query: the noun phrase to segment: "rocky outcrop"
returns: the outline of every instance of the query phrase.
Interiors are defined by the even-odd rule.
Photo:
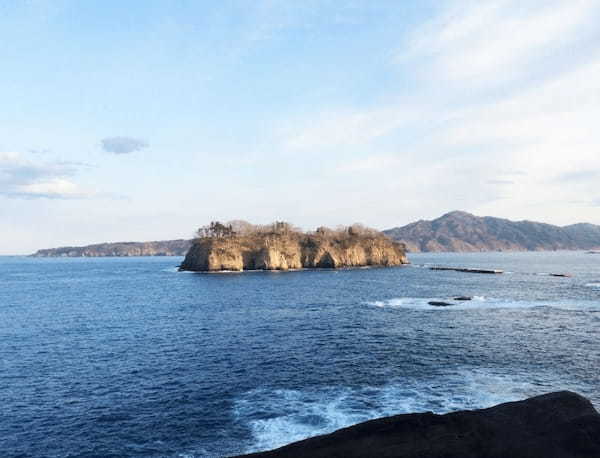
[[[192,244],[191,240],[179,239],[181,240],[158,241],[148,242],[128,242],[106,243],[97,244],[79,247],[64,247],[39,250],[31,256],[38,257],[118,257],[141,256],[184,256]]]
[[[600,457],[600,416],[588,400],[572,392],[563,391],[535,397],[523,401],[501,404],[488,409],[455,412],[444,415],[428,413],[399,415],[365,422],[325,435],[311,438],[291,444],[275,450],[247,455],[256,458],[294,458],[298,457],[327,458],[333,457],[356,458],[360,457],[449,458],[585,458]]]
[[[514,221],[492,217],[480,217],[464,212],[456,211],[444,215],[432,221],[421,220],[404,226],[382,231],[388,236],[405,244],[408,252],[466,252],[489,251],[533,251],[556,250],[586,250],[600,247],[600,227],[589,224],[577,224],[563,227],[531,221]]]
[[[292,232],[284,234],[271,233],[226,237],[207,237],[196,240],[188,252],[179,270],[198,271],[284,270],[308,268],[333,268],[367,266],[394,266],[408,263],[403,246],[380,234],[335,236]]]

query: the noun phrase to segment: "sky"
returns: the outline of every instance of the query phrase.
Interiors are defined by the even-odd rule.
[[[283,219],[306,229],[359,222],[382,230],[456,210],[517,220],[526,219],[562,225],[578,222],[600,223],[600,12],[600,0],[375,1],[333,0],[126,1],[108,0],[0,0],[0,254],[27,254],[41,248],[111,241],[143,241],[191,237],[196,228],[213,220],[245,219],[259,224]]]

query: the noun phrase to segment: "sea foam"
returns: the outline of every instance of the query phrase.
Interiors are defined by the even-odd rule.
[[[506,375],[483,369],[470,369],[453,372],[427,379],[408,378],[395,380],[383,386],[349,387],[345,386],[327,387],[312,390],[258,389],[247,392],[235,401],[233,411],[236,420],[249,429],[254,440],[245,452],[251,452],[270,449],[315,435],[327,433],[356,423],[379,417],[405,413],[432,411],[436,413],[444,413],[458,410],[484,408],[500,403],[521,399],[550,390],[551,383],[540,379],[531,381],[531,376]]]
[[[441,311],[445,312],[484,309],[505,309],[512,308],[523,309],[539,307],[552,307],[567,310],[587,309],[600,308],[600,304],[596,301],[581,300],[575,301],[545,301],[543,300],[531,301],[504,299],[482,296],[473,296],[471,300],[465,301],[453,300],[453,297],[430,297],[426,298],[412,297],[403,297],[384,300],[370,301],[365,302],[365,305],[381,308],[400,309],[429,310]],[[451,303],[453,305],[447,306],[440,306],[430,305],[429,302],[438,301]]]

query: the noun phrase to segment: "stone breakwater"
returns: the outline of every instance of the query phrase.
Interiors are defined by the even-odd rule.
[[[403,245],[382,235],[359,235],[343,237],[329,237],[316,234],[274,234],[270,233],[246,236],[218,237],[207,237],[196,240],[189,250],[179,269],[187,271],[232,271],[255,270],[283,270],[309,268],[335,268],[369,266],[396,266],[408,263]]]

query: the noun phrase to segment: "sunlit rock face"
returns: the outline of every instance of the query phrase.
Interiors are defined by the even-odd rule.
[[[408,263],[403,245],[380,234],[357,235],[349,234],[307,234],[296,232],[287,233],[261,233],[242,236],[220,237],[208,237],[197,239],[188,252],[179,270],[198,271],[284,270],[308,268],[335,268],[369,266],[395,266]]]

